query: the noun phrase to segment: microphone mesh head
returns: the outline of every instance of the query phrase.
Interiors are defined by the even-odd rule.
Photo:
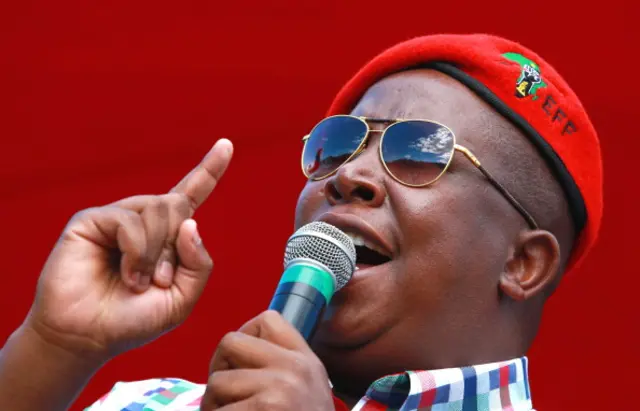
[[[298,258],[310,259],[321,263],[332,271],[337,281],[337,290],[341,289],[350,279],[355,269],[356,257],[355,247],[351,238],[339,229],[329,224],[322,222],[312,222],[298,229],[289,239],[286,246],[284,261],[285,266],[291,261]]]

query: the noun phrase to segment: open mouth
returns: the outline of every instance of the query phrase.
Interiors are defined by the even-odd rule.
[[[392,260],[388,257],[372,249],[365,246],[356,246],[356,267],[361,268],[372,266],[380,265]]]
[[[383,264],[390,261],[391,259],[387,252],[376,245],[370,242],[361,236],[356,234],[347,232],[346,234],[351,238],[355,246],[356,254],[356,265],[357,269],[362,269]]]
[[[332,225],[343,231],[352,241],[356,252],[356,274],[364,275],[364,270],[372,274],[376,272],[376,268],[389,262],[395,258],[396,250],[392,242],[377,229],[372,224],[361,217],[353,214],[342,212],[332,211],[322,214],[318,220]]]

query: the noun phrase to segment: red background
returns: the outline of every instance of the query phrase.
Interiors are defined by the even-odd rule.
[[[605,169],[605,220],[600,241],[579,275],[568,279],[548,304],[541,332],[530,354],[533,400],[538,410],[617,410],[634,408],[639,353],[638,318],[632,303],[639,285],[637,265],[640,199],[634,150],[640,150],[640,140],[631,119],[638,114],[638,7],[635,1],[610,0],[590,7],[587,2],[415,1],[278,0],[268,1],[146,3],[126,1],[65,2],[23,1],[0,5],[2,57],[0,61],[0,134],[2,141],[0,208],[3,259],[0,339],[6,338],[21,322],[31,302],[38,273],[64,224],[75,211],[135,194],[164,192],[195,164],[217,138],[226,136],[236,142],[236,159],[212,198],[197,215],[203,237],[218,264],[198,308],[182,327],[150,345],[115,359],[97,374],[78,401],[75,409],[88,405],[118,381],[170,376],[202,381],[218,339],[266,307],[279,276],[284,243],[292,230],[295,199],[304,182],[299,169],[300,138],[323,114],[336,90],[359,66],[383,48],[418,34],[445,32],[489,32],[519,41],[540,53],[564,75],[582,99],[601,135]]]

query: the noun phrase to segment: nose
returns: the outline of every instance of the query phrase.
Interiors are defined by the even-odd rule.
[[[378,207],[383,204],[387,194],[383,179],[384,179],[384,173],[377,157],[377,152],[374,147],[369,146],[355,158],[340,167],[336,173],[326,180],[324,193],[328,201],[331,205],[358,203],[371,207]]]

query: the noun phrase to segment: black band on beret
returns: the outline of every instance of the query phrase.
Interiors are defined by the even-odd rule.
[[[577,185],[561,159],[543,137],[521,116],[513,110],[482,83],[452,64],[445,62],[430,62],[419,66],[423,68],[431,68],[446,74],[462,83],[480,97],[525,134],[539,152],[556,178],[565,194],[571,211],[571,216],[577,236],[583,229],[587,220],[587,212],[584,200]]]

